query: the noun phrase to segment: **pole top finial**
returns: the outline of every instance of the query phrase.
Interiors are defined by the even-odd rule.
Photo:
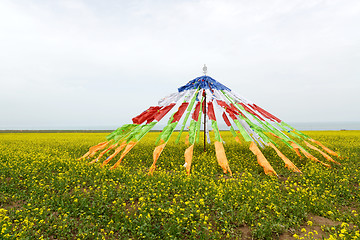
[[[203,72],[206,76],[207,72],[207,68],[206,64],[204,64],[203,71]]]

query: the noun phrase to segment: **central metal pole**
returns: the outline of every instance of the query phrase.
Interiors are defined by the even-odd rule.
[[[206,152],[206,94],[204,89],[204,152]]]

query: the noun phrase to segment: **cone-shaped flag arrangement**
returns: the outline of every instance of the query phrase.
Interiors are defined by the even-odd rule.
[[[151,175],[156,168],[156,164],[171,135],[182,118],[181,127],[175,142],[178,143],[186,126],[188,130],[185,142],[188,146],[184,153],[186,173],[190,175],[194,144],[199,141],[201,122],[204,121],[204,132],[207,136],[208,143],[210,142],[208,122],[210,123],[214,134],[214,142],[216,155],[219,165],[224,173],[232,174],[218,126],[218,120],[222,119],[228,127],[236,142],[242,145],[247,142],[250,150],[259,164],[267,175],[278,175],[261,151],[266,146],[273,149],[289,170],[302,173],[277,147],[275,140],[281,142],[291,149],[300,157],[304,156],[329,168],[330,165],[321,161],[309,153],[304,147],[317,151],[328,161],[340,164],[327,154],[337,157],[340,155],[317,141],[295,129],[278,118],[249,100],[237,94],[227,87],[208,76],[204,75],[190,81],[185,85],[179,88],[177,92],[163,98],[158,102],[158,106],[152,106],[132,119],[132,124],[125,124],[107,136],[107,141],[98,144],[90,148],[88,152],[79,159],[94,158],[90,163],[101,161],[104,154],[109,152],[110,156],[102,162],[101,166],[105,165],[118,155],[121,156],[110,169],[116,168],[128,153],[159,121],[172,112],[167,124],[156,140],[153,155],[153,163],[149,169]],[[309,143],[318,144],[318,147]],[[325,152],[317,148],[321,147]]]

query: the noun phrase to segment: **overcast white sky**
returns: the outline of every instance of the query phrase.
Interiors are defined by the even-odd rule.
[[[179,1],[105,1],[65,0],[58,1],[24,0],[13,1],[0,0],[0,129],[45,129],[99,126],[118,126],[130,122],[133,117],[194,78],[202,75],[202,67],[205,62],[210,76],[287,122],[309,122],[360,121],[360,0],[314,0],[310,1],[290,0]]]

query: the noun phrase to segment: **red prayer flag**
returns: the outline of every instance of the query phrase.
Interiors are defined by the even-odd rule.
[[[271,120],[274,120],[280,123],[281,121],[281,120],[265,110],[255,104],[252,104],[252,107],[262,114],[264,116]]]
[[[173,116],[172,124],[174,122],[178,122],[182,116],[189,104],[188,102],[183,102],[180,106],[178,110]]]
[[[216,121],[216,119],[214,109],[212,102],[208,102],[208,109],[207,114],[210,120],[212,120]]]
[[[201,102],[197,102],[195,109],[192,115],[192,119],[195,119],[193,120],[198,121],[199,115],[200,110]]]
[[[241,106],[243,106],[246,111],[256,116],[263,121],[265,120],[257,114],[251,109],[246,105],[242,103],[241,104],[240,102]]]
[[[245,117],[242,113],[238,111],[234,105],[230,106],[224,101],[220,100],[217,100],[217,104],[226,110],[226,111],[233,120],[237,119],[236,115],[239,115],[239,113],[243,116]]]
[[[225,113],[224,111],[222,115],[222,116],[226,124],[226,125],[230,127],[231,125],[231,124],[226,114]]]
[[[151,106],[151,107],[137,116],[132,119],[133,123],[136,124],[141,124],[150,118],[155,114],[156,114],[159,109],[161,109],[161,107],[157,106]]]
[[[166,106],[157,112],[157,113],[154,118],[155,120],[159,121],[173,108],[176,104],[174,103],[169,104],[168,106]]]

